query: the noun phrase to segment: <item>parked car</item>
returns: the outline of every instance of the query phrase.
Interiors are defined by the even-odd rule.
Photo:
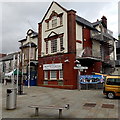
[[[106,76],[106,80],[105,80],[103,92],[105,96],[106,94],[107,98],[112,99],[116,97],[116,96],[120,96],[120,76],[116,75],[111,75],[113,76]]]

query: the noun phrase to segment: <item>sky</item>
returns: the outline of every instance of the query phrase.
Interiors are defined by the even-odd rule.
[[[24,0],[24,2],[21,0],[17,2],[14,0],[12,0],[12,3],[10,0],[6,0],[6,1],[0,3],[0,25],[2,26],[0,29],[1,44],[0,45],[0,52],[5,53],[10,53],[14,52],[19,51],[19,48],[20,44],[18,41],[26,37],[26,33],[30,28],[36,31],[37,33],[38,29],[38,23],[41,22],[42,19],[47,10],[50,5],[52,1],[48,1],[48,0],[44,2],[43,1],[33,0],[36,2],[30,2],[26,0]],[[118,0],[112,0],[101,2],[96,1],[98,0],[88,1],[84,0],[84,2],[81,0],[80,2],[77,0],[76,0],[73,2],[69,1],[71,0],[66,0],[70,2],[63,2],[62,0],[58,0],[60,1],[58,3],[62,5],[65,8],[69,10],[69,9],[73,9],[78,13],[76,14],[86,19],[91,22],[95,22],[98,18],[100,20],[103,15],[107,17],[108,23],[108,29],[110,29],[114,33],[113,35],[116,39],[118,35]]]

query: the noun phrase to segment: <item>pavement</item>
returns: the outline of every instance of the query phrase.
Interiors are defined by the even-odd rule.
[[[63,118],[109,118],[118,118],[120,113],[120,105],[118,109],[119,99],[120,98],[112,99],[107,99],[106,96],[103,95],[102,90],[98,89],[99,90],[70,90],[54,88],[49,88],[36,86],[32,86],[29,88],[26,86],[23,87],[24,95],[17,95],[17,105],[16,109],[12,110],[7,110],[6,107],[6,92],[7,88],[9,88],[12,86],[9,84],[7,85],[1,85],[2,89],[0,89],[1,92],[0,93],[2,93],[2,99],[0,99],[0,105],[2,105],[2,114],[2,118],[58,118],[58,111],[53,109],[40,109],[39,113],[39,117],[34,115],[35,111],[33,108],[29,108],[28,106],[33,105],[39,105],[46,106],[53,105],[62,106],[66,104],[68,104],[70,105],[70,109],[68,110],[64,110],[63,113]],[[93,104],[91,105],[84,105],[86,104]]]

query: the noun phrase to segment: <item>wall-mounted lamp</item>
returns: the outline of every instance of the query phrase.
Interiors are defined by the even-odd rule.
[[[81,62],[77,60],[73,61],[76,63],[80,63]]]
[[[70,62],[67,58],[64,62],[68,63],[69,62]]]

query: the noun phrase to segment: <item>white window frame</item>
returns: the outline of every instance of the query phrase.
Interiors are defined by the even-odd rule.
[[[53,70],[50,71],[50,80],[57,80],[57,71]],[[51,75],[52,73],[51,72],[56,72],[56,78],[52,78]]]
[[[48,71],[44,71],[44,79],[47,80],[48,80]]]
[[[58,42],[57,44],[57,39],[53,39],[55,40],[51,40],[51,53],[56,53],[57,51],[57,46]]]
[[[63,80],[63,75],[62,75],[62,78],[61,77],[61,71],[62,71],[62,73],[63,74],[63,71],[64,70],[60,70],[59,71],[59,79],[62,80]]]
[[[53,28],[57,27],[57,17],[55,15],[52,19],[52,28]]]

